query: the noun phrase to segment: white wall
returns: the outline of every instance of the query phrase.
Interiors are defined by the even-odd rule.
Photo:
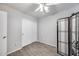
[[[66,10],[65,10],[54,15],[49,16],[41,19],[39,19],[39,26],[38,24],[39,28],[39,41],[50,45],[53,46],[57,47],[56,46],[57,38],[57,25],[56,27],[57,23],[57,19],[67,17],[71,15],[72,13],[79,12],[79,6],[77,6],[70,9]]]
[[[10,53],[16,51],[18,49],[22,48],[22,20],[24,17],[25,19],[29,19],[31,21],[32,20],[33,22],[36,23],[36,21],[35,21],[36,19],[30,16],[28,16],[20,12],[15,9],[12,8],[10,7],[3,5],[2,4],[0,5],[0,10],[6,11],[8,13],[8,31],[7,32],[8,32],[8,41],[7,41],[7,49],[8,51],[7,52]],[[36,32],[34,32],[32,34],[35,35],[34,37],[31,38],[34,39],[34,41],[37,40],[37,35],[35,35]],[[35,24],[35,26],[38,24]],[[29,25],[28,25],[29,26]],[[32,40],[33,41],[33,40]]]

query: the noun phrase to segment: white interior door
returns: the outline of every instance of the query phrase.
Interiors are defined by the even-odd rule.
[[[3,11],[0,11],[0,56],[6,56],[7,52],[7,13]]]
[[[31,21],[27,19],[22,19],[22,46],[24,46],[30,44],[32,41],[32,34],[33,30],[32,27],[33,29],[33,25],[32,21]]]

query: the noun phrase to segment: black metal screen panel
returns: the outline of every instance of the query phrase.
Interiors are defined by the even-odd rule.
[[[57,51],[59,54],[64,55],[68,55],[68,18],[65,18],[58,20],[57,25],[57,31],[58,33],[57,38],[58,36],[57,45],[58,46],[57,49],[58,47]]]
[[[79,11],[78,13],[72,14],[72,16],[64,18],[59,19],[57,22],[57,53],[64,56],[79,56]]]
[[[78,56],[79,54],[79,12],[78,14],[74,14],[71,18],[70,22],[71,26],[71,39],[72,37],[71,42],[71,54],[69,55]]]

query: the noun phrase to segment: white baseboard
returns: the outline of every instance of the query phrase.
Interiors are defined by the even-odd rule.
[[[22,46],[21,48],[19,48],[7,53],[7,55],[12,53],[23,48]]]
[[[34,42],[35,42],[37,41],[32,41],[24,45],[22,45],[22,47],[26,46]]]
[[[50,44],[46,42],[38,41],[41,43],[43,43],[54,47],[58,47],[56,45]]]
[[[38,40],[34,42],[40,42]]]

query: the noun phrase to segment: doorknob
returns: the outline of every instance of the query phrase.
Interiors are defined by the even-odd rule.
[[[7,38],[5,37],[7,36],[3,36],[3,39]]]

